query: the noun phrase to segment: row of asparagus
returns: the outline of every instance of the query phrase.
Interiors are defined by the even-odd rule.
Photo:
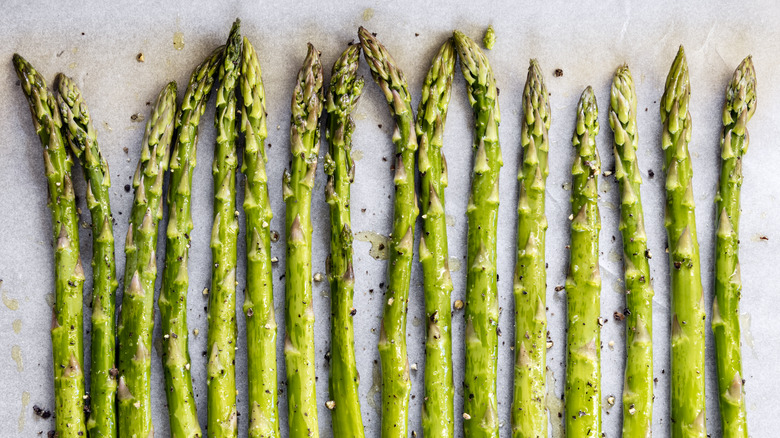
[[[224,46],[217,49],[194,70],[179,108],[174,81],[162,88],[147,125],[134,182],[135,196],[125,247],[124,295],[115,334],[115,295],[117,284],[108,173],[84,99],[73,81],[60,73],[55,97],[40,74],[18,54],[13,58],[44,152],[55,247],[56,299],[52,324],[57,434],[61,437],[152,437],[151,358],[158,225],[164,211],[163,180],[170,173],[167,194],[168,219],[162,287],[158,302],[162,321],[164,367],[171,436],[202,437],[193,394],[187,331],[188,257],[192,224],[190,197],[200,119],[217,78],[215,125],[217,133],[213,164],[214,212],[211,240],[213,267],[208,309],[208,436],[237,437],[238,409],[235,377],[237,222],[236,187],[238,131],[244,136],[242,167],[245,189],[247,280],[244,303],[249,377],[249,437],[280,437],[280,422],[277,410],[276,329],[271,264],[271,217],[265,166],[266,112],[258,55],[247,38],[241,38],[237,19]],[[332,311],[329,398],[334,436],[363,437],[352,323],[354,278],[349,190],[355,174],[351,156],[352,114],[365,84],[357,75],[360,49],[395,118],[395,198],[388,278],[379,344],[382,374],[382,437],[407,437],[411,386],[406,348],[406,319],[416,219],[420,215],[424,224],[418,251],[423,269],[427,328],[422,424],[424,437],[454,436],[454,386],[452,370],[451,299],[444,192],[448,179],[442,139],[456,63],[459,58],[474,116],[474,164],[468,208],[468,265],[465,316],[464,434],[468,437],[498,437],[497,362],[498,304],[496,254],[500,166],[498,91],[487,57],[472,39],[457,31],[439,50],[425,79],[416,119],[406,78],[386,49],[364,28],[359,29],[360,45],[350,45],[334,64],[327,94],[319,54],[311,44],[293,91],[290,139],[292,163],[283,180],[287,246],[284,352],[287,378],[289,436],[319,436],[315,386],[311,245],[311,201],[319,153],[321,112],[325,111],[327,202],[330,206],[331,236],[328,264]],[[672,290],[672,365],[671,428],[673,437],[705,437],[704,311],[688,144],[691,132],[689,76],[682,46],[671,68],[661,102],[667,197],[666,217]],[[532,60],[524,89],[515,278],[515,360],[512,430],[513,437],[547,437],[545,199],[551,115],[548,94],[538,62]],[[598,107],[590,86],[580,97],[573,142],[576,152],[572,173],[570,268],[566,283],[568,311],[565,427],[571,437],[601,437],[599,219],[597,180],[600,173]],[[608,117],[614,134],[615,175],[621,190],[621,222],[625,267],[627,356],[623,397],[623,436],[644,437],[651,435],[653,394],[652,297],[637,157],[636,90],[627,65],[614,73]],[[720,408],[724,437],[747,437],[738,314],[741,289],[738,258],[739,189],[742,181],[741,160],[749,142],[746,126],[755,109],[755,73],[750,56],[741,63],[728,86],[723,114],[721,179],[718,194],[716,293],[712,314],[716,345]],[[84,168],[93,235],[92,353],[89,397],[85,389],[83,369],[82,289],[84,280],[78,241],[78,216],[71,177],[72,153]],[[420,177],[419,211],[415,183],[415,158]]]

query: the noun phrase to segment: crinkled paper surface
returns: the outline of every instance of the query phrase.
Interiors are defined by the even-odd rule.
[[[758,109],[749,125],[752,146],[744,161],[743,212],[741,228],[743,355],[751,436],[772,436],[780,427],[777,409],[780,324],[775,312],[780,287],[774,275],[780,262],[779,149],[780,123],[780,32],[777,28],[780,9],[774,2],[617,2],[459,2],[369,1],[361,4],[333,1],[273,2],[131,1],[111,3],[90,0],[79,3],[5,1],[0,20],[0,225],[0,394],[0,428],[3,436],[35,436],[53,429],[53,421],[36,417],[32,405],[54,411],[53,385],[49,329],[53,284],[51,228],[40,147],[10,59],[15,51],[27,58],[51,82],[60,70],[74,78],[86,97],[111,173],[119,274],[124,270],[123,245],[132,198],[129,185],[138,159],[148,105],[167,81],[177,80],[181,96],[192,68],[225,38],[236,16],[259,53],[267,95],[270,194],[275,215],[270,227],[284,233],[281,177],[288,160],[289,103],[294,79],[310,41],[320,50],[327,71],[361,25],[376,33],[406,73],[416,105],[429,62],[442,43],[456,27],[478,41],[491,23],[498,41],[488,54],[498,80],[502,117],[500,132],[505,163],[501,175],[498,270],[500,278],[499,410],[502,436],[509,436],[513,357],[512,276],[514,261],[521,96],[529,58],[539,59],[551,98],[550,165],[547,193],[548,315],[550,336],[554,344],[547,355],[556,397],[562,396],[565,355],[565,292],[554,289],[563,284],[568,262],[569,172],[574,153],[570,143],[578,97],[585,86],[592,85],[601,106],[598,144],[605,171],[614,168],[607,110],[612,72],[623,62],[630,64],[639,94],[639,160],[654,287],[655,390],[654,431],[658,438],[669,435],[669,295],[665,232],[663,227],[664,191],[658,105],[667,72],[679,45],[684,43],[690,68],[694,188],[708,322],[713,294],[714,200],[719,166],[719,137],[724,89],[734,69],[746,55],[753,54],[758,78]],[[382,96],[364,63],[359,71],[369,81],[355,116],[354,154],[357,166],[352,205],[354,231],[389,234],[392,215],[392,122]],[[602,298],[602,381],[604,433],[611,438],[620,434],[625,327],[611,316],[624,308],[617,185],[613,177],[600,177]],[[212,185],[210,167],[214,143],[213,98],[202,122],[194,184],[189,309],[190,347],[195,390],[202,426],[206,416],[206,301],[201,291],[211,283],[209,239],[212,219]],[[355,240],[355,331],[362,407],[367,436],[379,436],[378,354],[376,350],[387,263],[369,256],[370,242]],[[444,139],[450,178],[446,206],[455,300],[464,297],[466,217],[471,161],[471,115],[462,78],[458,72]],[[421,267],[415,258],[408,315],[409,360],[420,371],[413,371],[410,429],[421,433],[420,412],[423,394],[424,321]],[[328,286],[315,282],[317,385],[321,436],[331,437],[327,392],[329,327]],[[323,172],[319,168],[314,194],[314,272],[325,272],[329,230]],[[707,426],[712,436],[720,436],[712,334],[707,328]],[[280,262],[275,271],[275,290],[279,325],[279,380],[283,383],[284,238],[271,247]],[[153,355],[154,424],[158,437],[169,436],[161,360]],[[245,436],[248,421],[244,316],[239,312],[238,379],[241,436]],[[462,408],[464,321],[460,310],[453,319],[456,413]],[[89,222],[81,170],[75,176],[84,222]],[[88,274],[92,234],[81,228],[81,245]],[[243,300],[245,262],[239,257],[239,307]],[[85,288],[85,319],[88,323],[90,280]],[[279,409],[286,423],[286,395],[281,395]],[[611,394],[619,401],[613,407],[605,402]],[[456,433],[462,435],[462,420],[457,416]]]

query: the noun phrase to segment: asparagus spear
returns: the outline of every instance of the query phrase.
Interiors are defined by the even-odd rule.
[[[200,437],[201,433],[192,386],[188,345],[188,333],[186,316],[188,287],[188,259],[191,233],[193,226],[191,215],[192,174],[196,165],[196,153],[198,126],[214,81],[214,75],[223,56],[223,48],[219,47],[193,71],[180,108],[176,115],[176,136],[170,162],[171,174],[167,196],[169,212],[166,234],[166,254],[162,285],[158,305],[160,310],[163,338],[163,360],[171,435],[177,437]]]
[[[640,193],[641,177],[636,154],[638,143],[636,115],[637,99],[634,83],[627,65],[623,65],[617,69],[612,82],[609,119],[614,135],[615,176],[619,183],[621,194],[621,216],[620,227],[623,242],[626,297],[626,349],[627,353],[623,397],[623,436],[629,438],[644,438],[652,434],[653,377],[652,320],[652,301],[654,293],[650,280],[647,243]]]
[[[742,182],[742,158],[748,148],[749,138],[746,125],[755,111],[756,97],[756,79],[752,58],[748,55],[737,68],[726,90],[726,100],[723,112],[723,129],[721,137],[721,172],[719,190],[716,200],[719,227],[716,236],[716,279],[715,286],[716,298],[713,303],[712,323],[716,347],[720,409],[723,438],[748,438],[740,346],[739,303],[742,288],[738,258],[739,244],[738,229],[740,210],[740,189]]]
[[[350,211],[350,187],[354,177],[354,163],[350,155],[354,123],[351,116],[362,92],[364,81],[357,76],[361,46],[353,45],[346,49],[333,66],[330,86],[326,102],[327,119],[326,126],[326,137],[331,148],[325,159],[324,165],[328,180],[325,191],[327,201],[330,207],[331,233],[330,243],[331,249],[328,269],[331,292],[331,350],[329,390],[333,408],[332,415],[333,435],[339,437],[365,437],[359,401],[358,384],[359,380],[354,350],[353,309],[354,281],[352,239]]]
[[[466,322],[466,348],[464,412],[464,433],[466,437],[498,437],[497,384],[497,333],[499,316],[496,263],[497,259],[497,221],[499,201],[499,171],[503,163],[499,141],[498,128],[500,117],[495,79],[487,58],[474,41],[459,31],[454,31],[454,38],[475,119],[474,144],[475,155],[470,200],[467,208],[468,222],[468,267],[465,318]]]
[[[241,118],[241,130],[245,137],[242,168],[245,178],[245,196],[243,205],[247,224],[246,242],[247,248],[247,280],[245,301],[243,307],[246,319],[249,393],[249,437],[254,438],[277,438],[281,437],[277,404],[276,345],[277,325],[275,319],[270,239],[270,224],[273,215],[269,201],[265,165],[267,159],[264,143],[267,136],[264,89],[261,76],[261,69],[256,52],[248,39],[244,36],[240,80],[243,108]]]
[[[666,208],[665,217],[671,268],[671,311],[672,315],[671,338],[671,426],[673,438],[706,437],[705,380],[705,315],[701,280],[699,252],[695,220],[695,206],[692,184],[692,166],[688,149],[691,132],[691,119],[688,106],[690,98],[689,74],[684,50],[681,45],[666,81],[666,88],[660,103],[661,121],[663,125],[662,146],[665,156],[666,186]]]
[[[71,175],[72,160],[66,148],[61,132],[62,122],[54,95],[48,90],[45,79],[20,55],[14,53],[13,60],[15,69],[31,111],[33,124],[43,147],[44,168],[48,184],[49,199],[48,204],[52,218],[55,266],[55,301],[51,332],[55,389],[55,430],[59,438],[75,438],[85,435],[84,397],[82,297],[84,277],[79,250],[78,219]]]
[[[121,437],[147,437],[153,434],[151,407],[151,371],[150,356],[151,352],[154,284],[157,276],[156,256],[158,225],[162,215],[162,195],[164,175],[168,167],[176,107],[176,82],[171,82],[161,90],[146,126],[139,162],[133,181],[135,194],[125,246],[126,261],[124,283],[124,294],[118,326],[118,358],[119,376],[117,396],[117,435]]]
[[[428,437],[452,437],[454,433],[454,390],[452,369],[451,310],[451,294],[453,287],[450,275],[444,202],[444,190],[447,184],[446,161],[441,151],[443,136],[455,67],[456,55],[452,39],[447,39],[434,59],[426,77],[417,114],[418,152],[418,166],[421,176],[421,213],[424,231],[420,241],[419,253],[424,275],[425,304],[428,324],[427,328],[424,390],[425,394],[422,411],[423,436]]]
[[[601,227],[599,214],[597,181],[600,170],[600,160],[595,140],[599,131],[597,102],[591,87],[586,87],[579,101],[576,126],[572,141],[577,153],[572,168],[572,204],[570,259],[569,273],[566,280],[568,325],[567,334],[567,361],[565,395],[565,423],[567,437],[601,437],[600,354],[600,338],[599,309],[601,282],[599,267],[599,232]]]
[[[239,79],[242,44],[240,33],[240,20],[236,20],[232,27],[219,69],[220,86],[217,91],[215,120],[216,138],[212,170],[214,189],[214,217],[211,238],[212,260],[212,278],[208,309],[208,339],[209,359],[207,367],[208,397],[208,430],[211,437],[237,437],[237,419],[235,373],[235,356],[237,337],[236,308],[236,277],[238,226],[236,203],[236,175],[237,163],[236,140],[236,108],[237,104],[236,87]]]
[[[548,156],[549,147],[548,134],[551,118],[548,94],[539,65],[536,60],[531,60],[523,96],[524,117],[521,122],[521,142],[523,149],[523,161],[518,175],[519,185],[517,251],[513,291],[515,303],[515,345],[514,392],[512,412],[512,431],[514,438],[547,437],[548,421],[546,410],[546,355],[547,345],[545,241],[547,226],[545,211],[545,183],[549,173]]]
[[[292,98],[291,109],[292,113],[290,135],[292,163],[290,171],[285,170],[283,184],[283,195],[286,205],[287,262],[286,267],[286,336],[284,349],[287,378],[289,435],[294,438],[319,436],[317,417],[315,364],[314,349],[314,321],[312,287],[311,244],[312,227],[311,218],[311,199],[318,159],[320,130],[319,119],[322,110],[323,96],[323,73],[318,51],[309,43],[307,56],[299,72]]]
[[[87,107],[80,90],[69,77],[59,73],[57,98],[62,116],[66,123],[63,132],[73,152],[82,164],[87,184],[87,201],[92,219],[93,251],[92,334],[91,339],[92,347],[90,379],[90,413],[87,426],[90,437],[116,437],[116,423],[115,400],[117,387],[115,369],[115,329],[114,325],[115,305],[115,294],[118,283],[116,277],[113,226],[109,195],[110,179],[108,164],[102,155]]]
[[[405,77],[389,53],[365,28],[361,27],[359,33],[362,49],[375,81],[383,91],[396,124],[393,139],[397,160],[395,166],[395,194],[392,239],[389,247],[388,288],[386,294],[378,348],[380,355],[382,374],[382,406],[381,433],[383,438],[398,437],[408,437],[408,415],[411,386],[406,341],[406,327],[415,224],[418,213],[414,179],[414,156],[417,148],[411,99]]]

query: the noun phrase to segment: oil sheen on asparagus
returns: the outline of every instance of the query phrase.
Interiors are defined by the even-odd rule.
[[[125,245],[125,286],[118,330],[119,349],[118,358],[119,378],[117,395],[118,405],[118,437],[147,437],[153,434],[151,411],[151,364],[153,301],[154,286],[157,276],[156,250],[159,222],[162,218],[163,206],[162,196],[164,175],[168,168],[176,115],[176,84],[172,81],[161,90],[146,126],[139,162],[133,180],[135,193]]]
[[[654,294],[650,279],[649,258],[640,191],[642,180],[637,158],[638,141],[637,120],[637,98],[634,83],[628,66],[624,65],[617,69],[611,86],[609,119],[613,134],[613,151],[615,159],[615,176],[619,184],[621,196],[621,214],[619,227],[622,235],[626,304],[625,320],[626,330],[626,363],[623,396],[623,436],[627,438],[645,438],[651,435],[652,429],[653,389],[652,302]]]
[[[355,169],[351,153],[352,142],[351,137],[354,130],[352,115],[362,91],[364,83],[363,79],[357,77],[360,52],[360,45],[350,45],[333,65],[329,91],[326,98],[325,109],[327,116],[325,136],[331,148],[325,158],[324,167],[328,180],[325,188],[326,200],[330,207],[330,218],[331,230],[328,272],[331,294],[331,334],[329,390],[330,398],[327,405],[330,409],[334,437],[364,437],[364,432],[358,390],[359,377],[357,372],[354,345],[353,315],[356,311],[353,306],[354,285],[355,279],[353,265],[352,233],[350,211],[350,186],[354,179]]]
[[[78,229],[78,218],[71,174],[72,162],[61,133],[62,122],[54,94],[48,90],[45,79],[20,55],[14,54],[13,63],[23,91],[30,107],[34,127],[43,148],[44,168],[48,186],[48,204],[51,214],[54,248],[54,265],[55,299],[51,330],[53,358],[55,409],[55,432],[59,438],[76,438],[86,436],[86,425],[84,410],[85,389],[83,369],[83,341],[82,298],[84,275],[80,255]]]
[[[236,89],[239,80],[242,44],[240,33],[240,21],[236,20],[231,30],[219,68],[220,85],[216,93],[216,107],[215,118],[216,140],[212,168],[214,189],[213,222],[210,246],[212,251],[212,271],[211,288],[209,293],[207,349],[209,355],[207,369],[208,401],[207,418],[209,436],[216,438],[236,437],[238,433],[235,376],[235,364],[237,337],[236,306],[236,279],[238,224],[236,205],[236,172],[238,160],[236,149],[237,128],[236,123],[237,98]]]
[[[392,139],[395,146],[396,157],[394,182],[395,188],[393,227],[389,251],[388,286],[384,299],[384,307],[378,348],[380,355],[382,374],[382,404],[381,437],[408,437],[408,416],[411,385],[407,353],[406,328],[412,261],[415,223],[419,212],[415,190],[415,156],[417,144],[411,98],[405,77],[387,50],[366,29],[361,27],[359,33],[362,49],[375,81],[383,92],[396,124]]]
[[[285,285],[286,318],[285,316],[286,336],[284,349],[287,379],[289,437],[294,438],[319,437],[317,416],[314,335],[314,320],[312,284],[312,234],[311,203],[318,158],[320,134],[320,116],[323,106],[323,71],[318,51],[309,43],[308,53],[298,74],[290,108],[292,112],[290,134],[291,168],[284,173],[283,194],[286,205],[286,224],[287,252]]]
[[[742,160],[748,148],[749,136],[746,126],[755,111],[756,99],[756,78],[752,58],[748,55],[737,68],[726,90],[726,99],[723,111],[723,128],[721,138],[721,171],[719,189],[716,199],[718,226],[716,235],[715,298],[713,303],[712,320],[717,360],[719,404],[723,438],[748,438],[747,421],[740,346],[739,302],[742,292],[741,276],[738,256],[739,244],[740,189],[743,181]]]
[[[599,265],[599,232],[601,227],[598,204],[598,179],[600,172],[600,160],[596,144],[596,137],[599,131],[597,102],[591,86],[584,90],[578,105],[576,126],[572,141],[576,151],[572,172],[570,265],[566,281],[567,307],[567,356],[565,394],[565,421],[566,435],[570,437],[601,437],[600,327],[599,318],[601,281]]]
[[[86,198],[92,221],[93,253],[92,264],[93,274],[90,390],[90,408],[87,423],[87,429],[90,437],[116,437],[116,413],[115,400],[117,387],[115,369],[115,295],[118,284],[116,277],[113,224],[109,195],[110,177],[108,165],[98,145],[97,136],[82,93],[73,80],[59,73],[57,98],[64,123],[63,131],[72,151],[82,165],[87,184]]]
[[[163,360],[170,425],[172,436],[191,438],[202,436],[197,414],[192,385],[188,344],[187,305],[189,278],[188,261],[193,225],[191,213],[192,176],[196,165],[196,154],[199,123],[214,82],[214,77],[224,52],[224,48],[218,48],[193,71],[180,108],[176,115],[176,136],[170,164],[170,178],[167,197],[169,211],[166,235],[166,253],[162,287],[158,303],[160,309],[163,338]]]
[[[499,434],[497,387],[498,320],[499,314],[497,280],[497,225],[499,201],[499,172],[503,163],[499,139],[500,112],[497,99],[498,95],[494,75],[487,58],[475,42],[459,31],[454,31],[454,39],[475,120],[473,144],[474,160],[470,196],[467,209],[468,227],[467,283],[465,317],[465,357],[464,434],[467,438],[490,437],[497,438]]]
[[[250,438],[277,438],[281,436],[277,404],[278,396],[276,350],[277,328],[274,305],[271,253],[271,236],[270,225],[273,215],[270,204],[267,185],[265,141],[267,134],[264,88],[257,54],[248,39],[244,36],[241,69],[240,86],[243,108],[241,114],[241,130],[245,137],[243,155],[242,171],[245,176],[245,192],[243,206],[246,220],[247,270],[247,282],[243,309],[246,320],[247,344],[249,424],[248,434]]]
[[[426,319],[427,329],[425,356],[424,397],[422,409],[422,419],[423,435],[427,437],[452,437],[454,433],[454,391],[452,358],[451,294],[454,287],[450,276],[444,191],[447,185],[447,175],[446,160],[442,152],[444,129],[454,76],[456,54],[453,41],[448,38],[434,58],[423,85],[422,95],[417,114],[418,164],[421,180],[421,216],[423,220],[423,231],[419,245],[419,256],[423,269]]]
[[[523,157],[518,176],[519,183],[517,241],[517,253],[513,286],[515,306],[515,334],[514,395],[512,409],[512,436],[518,438],[547,436],[548,422],[546,407],[546,356],[547,344],[545,244],[547,225],[545,213],[545,195],[546,179],[549,172],[548,155],[549,147],[548,132],[551,121],[550,105],[540,66],[536,60],[531,60],[523,95],[523,116],[521,120],[521,143],[523,150]]]
[[[693,171],[688,146],[691,136],[691,118],[689,110],[690,92],[689,73],[684,50],[681,45],[667,77],[665,91],[660,102],[660,111],[662,126],[661,144],[665,157],[666,185],[666,200],[665,223],[667,232],[671,278],[671,417],[670,422],[672,438],[706,438],[705,375],[705,321],[704,298],[701,280],[701,269],[695,219],[695,206],[692,182]]]

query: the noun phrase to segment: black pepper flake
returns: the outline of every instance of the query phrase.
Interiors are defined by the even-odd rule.
[[[44,409],[38,406],[39,405],[34,405],[33,408],[34,414],[38,416],[43,419],[47,419],[51,417],[51,413],[48,409]]]
[[[554,75],[556,77],[562,77],[563,75],[563,70],[559,68],[557,68],[556,70],[555,68]]]

